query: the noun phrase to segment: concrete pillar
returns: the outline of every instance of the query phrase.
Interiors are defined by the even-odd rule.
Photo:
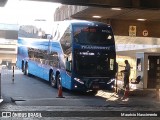
[[[2,89],[1,82],[1,70],[0,72],[0,103],[3,101],[1,93],[1,87]]]

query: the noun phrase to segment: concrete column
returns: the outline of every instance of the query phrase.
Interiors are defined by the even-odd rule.
[[[1,72],[0,74],[0,100],[1,98]]]
[[[0,103],[3,101],[1,93],[1,87],[2,89],[1,82],[1,69],[0,71]]]

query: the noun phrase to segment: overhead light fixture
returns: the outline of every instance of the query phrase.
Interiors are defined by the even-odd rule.
[[[36,19],[33,21],[47,21],[44,19]]]
[[[120,8],[111,8],[111,10],[123,10]]]
[[[91,16],[94,18],[101,18],[101,16]]]
[[[146,19],[140,19],[142,18],[138,19],[136,20],[138,21],[146,21]]]

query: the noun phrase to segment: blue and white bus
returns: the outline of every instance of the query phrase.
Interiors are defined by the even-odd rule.
[[[27,25],[20,26],[19,33],[18,44],[17,67],[21,68],[25,75],[31,74],[35,76],[39,77],[50,82],[53,87],[57,87],[60,83],[64,88],[71,90],[86,91],[96,91],[102,89],[110,89],[113,87],[114,83],[113,79],[115,78],[116,68],[116,57],[114,36],[110,25],[105,24],[100,22],[91,21],[71,20],[66,21],[56,22],[52,25],[54,26],[51,33],[45,33],[42,28],[38,28],[34,26],[30,25],[26,26]]]

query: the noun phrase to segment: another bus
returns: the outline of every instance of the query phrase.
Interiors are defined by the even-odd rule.
[[[25,25],[20,27],[19,31],[18,44],[17,67],[21,68],[25,75],[31,74],[38,77],[50,82],[51,86],[58,87],[59,85],[70,90],[87,91],[96,91],[102,89],[109,89],[113,88],[116,70],[116,57],[114,36],[110,25],[105,24],[100,22],[91,21],[73,20],[69,20],[67,21],[56,22],[53,24],[53,28],[50,33],[45,33],[42,28],[38,28],[32,25],[28,26]]]

